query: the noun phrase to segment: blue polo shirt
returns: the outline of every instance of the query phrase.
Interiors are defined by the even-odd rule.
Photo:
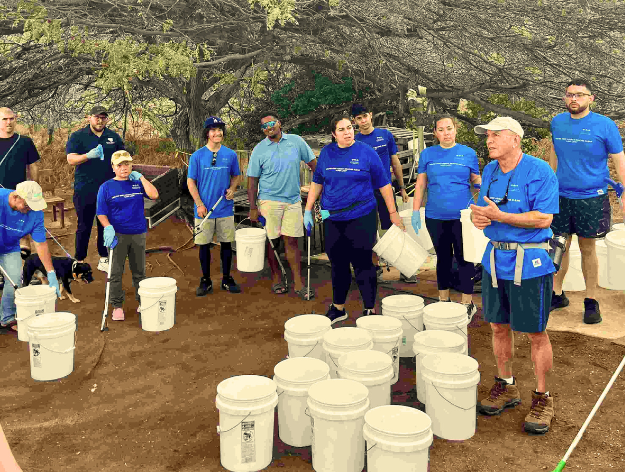
[[[220,197],[225,194],[230,185],[231,176],[240,176],[240,172],[237,153],[223,145],[218,149],[215,166],[212,165],[213,153],[205,146],[192,154],[189,161],[188,178],[195,180],[201,200],[209,211]],[[212,213],[209,218],[219,218],[233,216],[233,200],[228,200],[224,197]],[[194,205],[194,212],[195,218],[199,218],[196,205]]]
[[[291,204],[301,201],[300,178],[300,162],[308,163],[315,159],[314,153],[305,141],[298,135],[283,133],[280,141],[276,143],[266,138],[255,146],[249,161],[247,172],[247,177],[259,177],[259,189],[258,200],[265,200],[278,201]]]
[[[102,215],[106,216],[116,232],[123,234],[141,234],[147,232],[147,226],[144,211],[144,197],[149,199],[141,182],[136,180],[120,180],[110,179],[102,184],[98,190],[97,201],[97,215]]]
[[[552,139],[558,162],[556,174],[559,182],[559,195],[571,199],[583,199],[607,194],[607,185],[604,181],[604,177],[609,177],[607,162],[608,154],[617,154],[623,150],[622,140],[617,126],[614,121],[605,116],[591,112],[586,117],[579,119],[572,119],[569,112],[565,112],[554,117],[551,122]]]
[[[15,190],[9,189],[0,189],[0,254],[5,254],[20,251],[20,239],[24,236],[30,234],[35,242],[40,243],[46,242],[46,236],[44,224],[44,215],[43,211],[30,211],[25,214],[12,209],[9,205],[9,194]]]
[[[327,144],[321,151],[312,181],[323,186],[321,197],[321,208],[325,210],[338,210],[346,208],[357,202],[362,202],[356,208],[332,215],[328,219],[339,221],[356,219],[367,214],[377,206],[373,191],[390,184],[390,180],[376,152],[369,146],[356,140],[349,148],[341,148],[335,143]]]
[[[372,132],[368,134],[359,133],[355,136],[355,140],[365,143],[372,147],[377,153],[387,174],[389,181],[391,180],[391,173],[390,169],[391,165],[391,156],[398,153],[398,150],[393,135],[389,130],[385,129],[374,128]]]
[[[116,151],[125,149],[124,144],[120,136],[110,129],[105,127],[101,136],[99,137],[93,133],[89,124],[87,126],[71,134],[66,146],[66,154],[76,153],[77,154],[84,154],[101,144],[104,152],[104,159],[89,159],[75,167],[74,186],[74,191],[96,191],[101,184],[110,179],[115,177],[111,163],[111,156]]]
[[[499,206],[502,211],[519,214],[531,211],[538,211],[545,214],[557,214],[559,210],[558,181],[555,174],[547,162],[530,155],[524,154],[516,168],[506,173],[502,172],[497,161],[492,161],[484,168],[482,185],[478,199],[477,206],[487,206],[483,196],[488,195],[493,202],[500,203],[508,188],[508,202]],[[553,236],[551,228],[522,228],[498,222],[493,222],[484,229],[485,236],[492,240],[500,242],[536,243],[545,242]],[[526,249],[524,255],[522,279],[534,278],[555,272],[555,267],[545,249]],[[516,250],[496,250],[495,255],[497,278],[505,280],[514,280],[514,273],[516,257]],[[485,270],[490,274],[490,253],[494,247],[488,243],[482,261]]]

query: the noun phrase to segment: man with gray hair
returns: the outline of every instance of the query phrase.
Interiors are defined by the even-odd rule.
[[[481,189],[477,205],[471,205],[473,224],[490,239],[482,260],[483,268],[482,290],[484,319],[490,323],[493,334],[493,348],[497,363],[498,374],[488,397],[478,404],[478,412],[488,415],[500,414],[505,408],[517,406],[522,401],[512,369],[514,331],[526,333],[531,343],[531,354],[538,387],[533,391],[530,412],[525,418],[524,429],[532,433],[547,433],[554,415],[554,402],[546,387],[546,375],[553,365],[552,349],[546,329],[550,308],[555,266],[548,253],[549,241],[553,235],[550,226],[554,214],[558,213],[558,184],[555,174],[546,162],[522,152],[521,141],[524,133],[520,123],[509,117],[498,117],[487,124],[475,126],[475,133],[487,135],[486,144],[492,161],[484,168]]]

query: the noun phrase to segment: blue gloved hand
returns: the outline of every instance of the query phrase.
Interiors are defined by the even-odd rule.
[[[421,230],[421,218],[420,211],[416,211],[414,210],[412,211],[411,220],[411,224],[416,234],[418,234],[419,230],[420,228]]]
[[[55,288],[58,297],[60,298],[61,296],[59,283],[56,275],[55,271],[49,271],[48,270],[47,275],[49,286]]]
[[[322,219],[323,220],[327,219],[330,215],[330,212],[327,210],[323,210],[323,208],[320,212]]]
[[[115,231],[112,225],[109,225],[104,228],[104,245],[107,247],[111,247],[115,238]]]
[[[622,183],[618,183],[606,177],[604,181],[613,187],[618,197],[621,197],[623,193],[625,188],[623,184]]]
[[[87,158],[90,159],[98,159],[103,160],[104,156],[103,149],[101,144],[98,144],[98,146],[92,149],[88,152],[86,154]]]
[[[311,210],[305,210],[304,217],[304,225],[306,229],[308,237],[310,234],[311,230],[314,225],[314,221]]]
[[[137,171],[132,171],[129,176],[129,180],[140,180],[142,176],[142,174]]]

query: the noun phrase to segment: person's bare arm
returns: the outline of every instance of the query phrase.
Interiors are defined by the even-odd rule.
[[[70,165],[74,166],[79,165],[87,161],[88,159],[86,153],[84,154],[71,153],[67,155],[67,160]]]
[[[614,161],[616,171],[620,179],[621,183],[625,184],[625,153],[622,151],[616,154],[609,154],[609,157]]]
[[[409,197],[405,189],[404,182],[403,171],[401,163],[399,159],[398,154],[393,154],[391,157],[391,165],[396,179],[400,186],[401,193],[403,202],[407,204]]]
[[[35,248],[43,265],[47,272],[54,271],[54,268],[52,262],[51,256],[47,242],[39,243],[34,241]]]
[[[396,209],[395,204],[395,199],[391,185],[388,184],[378,189],[380,192],[386,204],[389,213],[390,219],[393,224],[397,226],[403,231],[405,231],[405,227]]]
[[[415,188],[413,198],[413,211],[419,211],[421,207],[423,198],[427,184],[427,173],[422,173],[417,175],[417,179],[415,184]]]
[[[314,203],[317,199],[321,193],[323,189],[323,185],[314,182],[310,182],[310,188],[308,194],[306,203],[305,210],[312,211]]]
[[[200,218],[206,216],[208,210],[200,198],[199,191],[196,184],[195,180],[191,178],[187,178],[187,183],[188,189],[197,207],[197,213]]]
[[[252,177],[248,176],[248,197],[250,208],[249,217],[251,221],[258,221],[258,213],[257,200],[259,177]]]
[[[150,199],[154,200],[158,199],[159,195],[158,191],[154,185],[142,175],[140,179],[140,181],[142,184],[146,193]]]
[[[317,164],[317,159],[313,159],[313,160],[305,164],[307,164],[307,165],[313,173],[315,172]]]
[[[242,179],[242,178],[241,174],[237,176],[231,176],[230,185],[226,192],[226,199],[231,200],[233,199],[234,195],[239,184]]]
[[[39,167],[38,162],[34,162],[34,163],[27,165],[28,171],[29,176],[31,181],[39,182],[38,178],[39,176]]]
[[[0,425],[0,471],[5,472],[22,472],[22,470],[18,464],[10,448],[3,430]]]
[[[500,210],[494,202],[487,197],[483,197],[488,206],[483,206],[471,205],[474,224],[478,221],[483,221],[485,218],[491,221],[495,221],[523,228],[535,228],[540,229],[549,228],[553,218],[553,214],[546,214],[535,210],[523,213],[510,213]]]
[[[557,170],[558,164],[558,160],[553,143],[551,145],[549,157],[549,164],[554,172],[558,171]]]
[[[109,226],[110,224],[110,223],[107,216],[105,215],[97,215],[97,217],[103,227]]]

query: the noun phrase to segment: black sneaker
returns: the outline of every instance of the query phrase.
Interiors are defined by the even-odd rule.
[[[236,283],[232,277],[233,276],[227,276],[222,279],[222,283],[221,286],[222,290],[225,290],[230,292],[231,293],[241,293],[241,288]]]
[[[332,303],[326,315],[330,320],[332,324],[347,319],[348,315],[346,311],[344,309],[342,310],[338,310]]]
[[[555,292],[552,292],[552,297],[550,311],[568,306],[569,304],[569,300],[566,296],[564,291],[563,290],[561,295],[556,295]]]
[[[374,309],[365,309],[364,311],[363,309],[362,316],[376,315]]]
[[[200,297],[206,295],[211,292],[213,288],[211,280],[203,277],[202,276],[199,287],[196,290],[196,296]]]
[[[467,312],[468,318],[470,321],[477,312],[477,307],[475,306],[473,302],[469,303],[471,304],[464,305],[467,307]]]
[[[603,320],[600,314],[599,303],[595,299],[585,298],[584,301],[585,310],[584,315],[584,323],[589,324],[594,324],[599,323]]]

